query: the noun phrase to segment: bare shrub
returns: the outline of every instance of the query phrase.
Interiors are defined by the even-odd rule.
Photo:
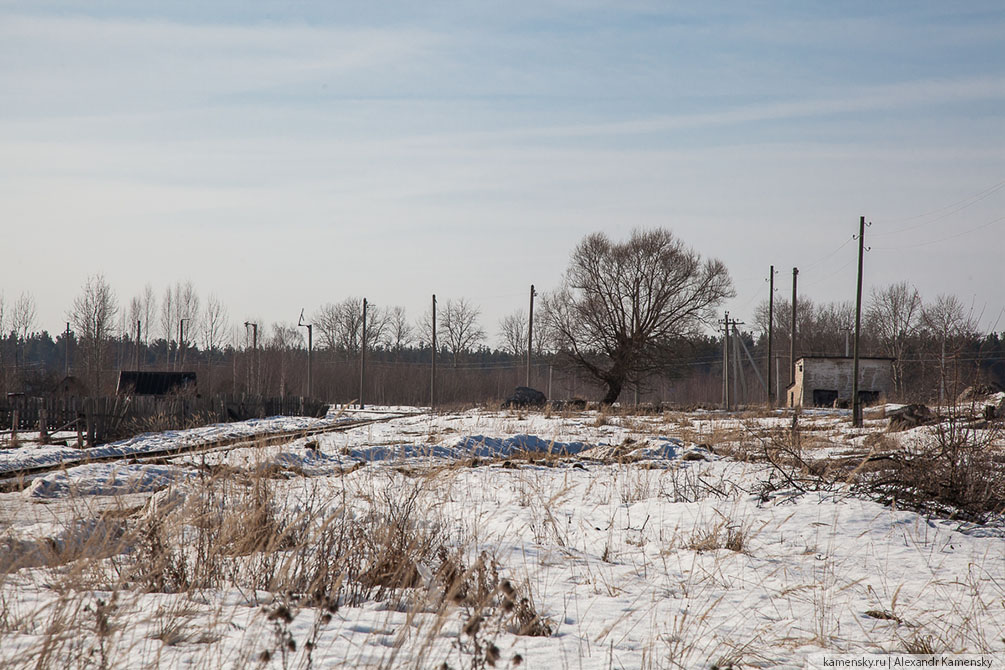
[[[926,513],[983,523],[1005,511],[1005,452],[1002,448],[1002,427],[998,425],[975,421],[956,409],[948,419],[931,428],[928,434],[900,452],[888,456],[884,461],[884,467],[863,474],[859,489],[887,504],[893,503]]]
[[[723,520],[711,527],[697,530],[691,537],[686,546],[690,549],[699,553],[724,549],[738,553],[747,553],[749,529],[732,523],[727,520]]]

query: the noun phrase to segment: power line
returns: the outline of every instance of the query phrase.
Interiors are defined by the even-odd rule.
[[[811,282],[807,282],[807,285],[813,286],[830,279],[839,274],[851,265],[856,262],[856,258],[853,257],[832,273],[817,279]]]
[[[876,249],[889,250],[911,249],[940,243],[961,237],[976,232],[1005,220],[1005,216],[1003,216],[983,224],[974,228],[969,229],[941,238],[915,244],[884,247],[875,247]]]
[[[852,235],[836,248],[824,256],[815,261],[805,265],[801,271],[803,272],[809,269],[815,268],[836,254],[856,238]]]
[[[900,233],[934,223],[984,200],[1005,188],[1005,180],[1002,180],[989,188],[948,205],[919,215],[891,220],[892,223],[911,221],[939,214],[941,215],[931,220],[894,230],[874,233],[878,235],[886,235]]]

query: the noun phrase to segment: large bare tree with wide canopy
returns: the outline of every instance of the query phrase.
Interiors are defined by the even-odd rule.
[[[561,287],[544,297],[544,321],[559,352],[607,388],[603,402],[608,404],[616,401],[626,383],[664,366],[672,358],[674,346],[681,338],[695,335],[714,320],[717,305],[734,294],[728,271],[721,261],[713,259],[704,260],[665,229],[635,230],[627,241],[615,244],[603,233],[589,234],[574,250]]]

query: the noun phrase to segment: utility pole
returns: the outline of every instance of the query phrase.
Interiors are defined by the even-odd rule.
[[[65,364],[65,373],[64,377],[69,377],[70,371],[70,323],[66,322],[66,328],[64,344]]]
[[[140,370],[140,359],[141,361],[140,353],[141,331],[141,321],[137,319],[136,326],[136,341],[135,364],[135,369],[138,373]]]
[[[854,427],[862,427],[863,421],[861,401],[859,395],[859,366],[860,346],[861,310],[863,279],[863,261],[865,248],[864,241],[864,233],[866,224],[864,215],[860,219],[860,228],[858,237],[859,245],[856,302],[856,313],[854,343],[853,374],[852,385],[852,396],[853,412],[852,423]]]
[[[312,397],[312,324],[304,323],[304,309],[302,308],[298,326],[307,328],[308,334],[307,368],[307,391],[306,395],[308,398]]]
[[[431,372],[430,395],[430,407],[432,411],[435,407],[436,393],[436,355],[437,351],[436,336],[436,307],[437,303],[435,293],[432,296],[431,321]]]
[[[244,324],[246,328],[251,326],[253,330],[253,351],[251,365],[249,365],[249,381],[248,385],[250,389],[257,386],[258,377],[256,369],[253,375],[252,370],[257,358],[257,336],[258,324],[256,323],[246,321]]]
[[[185,318],[180,318],[179,323],[179,351],[177,359],[177,365],[179,370],[183,368],[184,362],[184,332],[183,327],[185,322],[192,320],[186,316]]]
[[[773,344],[773,310],[774,280],[775,270],[772,264],[769,271],[769,322],[768,326],[766,375],[767,379],[766,390],[768,409],[772,408],[774,404],[774,399],[772,395],[772,377],[771,364]]]
[[[727,311],[724,319],[718,322],[724,326],[723,372],[723,395],[724,409],[729,410],[732,408],[732,403],[730,386],[729,381],[729,368],[731,360],[730,349],[730,329],[743,323],[729,317],[729,312]],[[736,361],[733,361],[734,371],[736,368]]]
[[[367,309],[368,303],[365,297],[362,303],[362,332],[360,358],[360,376],[359,399],[359,409],[365,409],[364,393],[365,377],[365,361],[366,351],[367,329]]]
[[[534,285],[531,285],[530,290],[529,310],[528,331],[528,346],[526,362],[526,381],[525,386],[531,387],[531,361],[533,342],[533,318],[534,298],[536,294]]]
[[[792,284],[791,317],[790,360],[790,385],[794,383],[796,343],[797,335],[797,286],[798,268],[793,267]]]

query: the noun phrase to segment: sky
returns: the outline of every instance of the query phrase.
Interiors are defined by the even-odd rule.
[[[168,2],[0,0],[0,288],[9,306],[23,291],[35,296],[39,330],[62,331],[71,303],[89,276],[102,273],[124,306],[149,283],[158,294],[177,282],[192,281],[204,301],[212,293],[227,305],[231,321],[294,322],[326,303],[363,295],[374,305],[402,305],[418,320],[435,292],[440,301],[463,297],[482,308],[482,325],[494,343],[501,317],[527,307],[530,283],[542,293],[558,286],[575,244],[592,231],[623,240],[636,228],[666,227],[704,256],[720,258],[730,270],[738,296],[722,307],[752,325],[754,308],[768,296],[767,271],[774,264],[779,296],[789,295],[792,267],[800,267],[799,292],[818,302],[854,300],[859,216],[866,216],[865,292],[907,280],[928,300],[950,292],[975,309],[986,329],[1005,330],[1005,4],[992,2],[619,2],[551,0],[515,3],[445,2]]]

